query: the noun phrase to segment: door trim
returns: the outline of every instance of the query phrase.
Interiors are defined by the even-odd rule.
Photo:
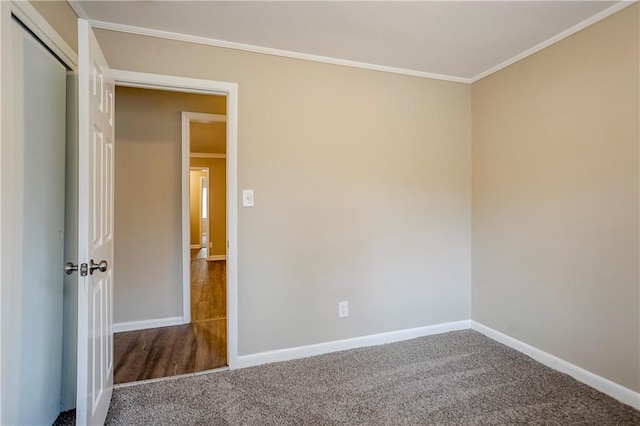
[[[238,204],[237,164],[238,106],[238,83],[226,82],[119,70],[111,70],[117,86],[121,86],[213,95],[225,95],[227,99],[227,110],[226,114],[227,132],[227,262],[227,361],[231,369],[237,368],[238,360]],[[185,170],[188,178],[189,158],[188,146],[182,145],[182,154],[183,198],[185,189],[184,180]],[[183,294],[183,314],[190,315],[190,311],[185,309],[185,305],[190,307],[190,302]],[[184,222],[188,223],[188,210],[186,217],[183,204],[183,236],[185,235]],[[188,254],[188,245],[182,249],[184,266],[184,254]],[[186,189],[188,190],[188,179]]]
[[[226,158],[226,154],[203,153],[202,153],[190,153],[190,157],[193,158],[207,158],[218,159],[222,159]]]

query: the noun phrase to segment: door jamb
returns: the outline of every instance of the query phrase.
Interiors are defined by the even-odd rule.
[[[237,368],[238,362],[238,204],[237,152],[238,136],[238,84],[234,83],[156,74],[144,73],[112,69],[112,74],[115,80],[116,86],[122,86],[214,95],[225,95],[227,100],[226,120],[227,144],[227,153],[226,157],[227,171],[227,274],[227,362],[230,369]],[[189,158],[189,152],[183,143],[182,154],[183,198],[185,189],[184,180],[186,170],[188,178]],[[184,311],[185,302],[190,302],[183,296],[183,316],[190,311]],[[184,214],[184,201],[183,204],[183,236],[184,234],[184,219],[189,219]]]

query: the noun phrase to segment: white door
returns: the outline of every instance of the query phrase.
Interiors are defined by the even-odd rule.
[[[11,23],[12,67],[12,110],[14,134],[11,141],[2,141],[9,149],[3,152],[3,201],[7,207],[3,212],[3,237],[10,242],[10,253],[3,251],[3,277],[10,270],[9,280],[3,282],[2,308],[3,312],[3,367],[2,424],[32,425],[53,423],[60,412],[60,385],[62,374],[62,316],[63,274],[60,268],[63,262],[65,149],[66,69],[43,45],[18,22]]]
[[[112,327],[113,273],[113,170],[114,148],[114,83],[109,74],[109,69],[95,37],[87,21],[79,20],[78,34],[79,42],[78,90],[79,96],[79,182],[78,201],[79,207],[78,226],[78,246],[80,269],[78,296],[78,344],[77,405],[76,417],[78,424],[103,424],[109,407],[113,388],[113,331]]]

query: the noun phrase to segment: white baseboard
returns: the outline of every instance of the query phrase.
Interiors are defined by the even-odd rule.
[[[634,391],[584,369],[548,353],[486,326],[474,321],[470,321],[471,328],[485,335],[490,338],[514,349],[555,370],[562,372],[571,376],[577,380],[602,392],[636,409],[640,409],[640,393]]]
[[[113,331],[114,333],[139,330],[162,327],[180,325],[185,324],[183,316],[173,317],[157,319],[137,321],[117,323],[113,323]]]
[[[191,246],[190,244],[190,249],[199,249],[203,248],[203,246],[199,244],[192,244]]]
[[[291,360],[362,347],[372,346],[412,339],[414,338],[471,328],[468,320],[452,322],[377,334],[341,340],[310,345],[264,352],[254,354],[238,356],[231,369],[242,368],[275,362]]]
[[[208,257],[208,261],[217,261],[226,260],[226,255],[212,255]]]
[[[490,338],[516,350],[553,369],[572,376],[577,380],[602,392],[640,411],[640,393],[636,392],[557,357],[475,321],[469,320],[464,320],[370,335],[341,340],[239,356],[230,368],[234,369],[309,357],[334,352],[407,340],[415,338],[471,328],[485,335]],[[185,324],[182,316],[158,319],[113,324],[114,333]]]

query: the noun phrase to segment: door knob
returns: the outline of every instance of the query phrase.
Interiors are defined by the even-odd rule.
[[[108,264],[106,260],[102,260],[97,265],[92,258],[89,266],[90,274],[92,275],[96,269],[100,271],[101,272],[106,272],[108,268]]]
[[[71,262],[67,262],[64,267],[64,270],[67,275],[71,275],[74,272],[78,271],[78,265]]]

